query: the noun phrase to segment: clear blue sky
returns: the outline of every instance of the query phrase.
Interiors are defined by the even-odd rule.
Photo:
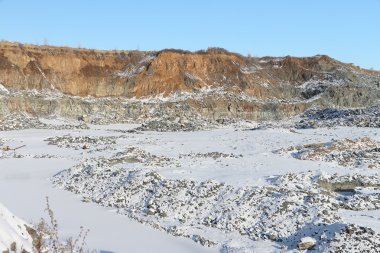
[[[255,56],[282,56],[286,55],[303,56],[326,54],[345,62],[350,62],[363,67],[380,70],[380,0],[235,0],[160,0],[119,1],[115,0],[0,0],[0,39],[37,44],[43,44],[46,40],[48,44],[101,49],[122,49],[159,50],[165,48],[180,48],[192,51],[217,46],[246,55],[248,53]]]

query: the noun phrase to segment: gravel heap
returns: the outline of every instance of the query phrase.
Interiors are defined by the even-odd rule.
[[[351,227],[343,222],[339,215],[338,210],[342,208],[350,208],[346,200],[339,194],[321,185],[336,182],[344,182],[347,178],[322,177],[311,172],[295,174],[291,173],[279,177],[268,186],[260,187],[249,186],[237,188],[233,186],[214,181],[208,181],[198,182],[190,180],[183,180],[166,179],[153,170],[146,169],[129,169],[109,165],[112,163],[95,161],[86,161],[56,175],[52,180],[55,185],[78,194],[88,201],[92,201],[104,206],[117,208],[119,213],[177,236],[187,237],[206,246],[220,245],[227,252],[239,252],[244,249],[249,251],[249,246],[242,246],[238,249],[231,244],[231,237],[240,240],[269,240],[288,250],[296,249],[304,237],[313,237],[316,241],[315,249],[319,252],[330,252],[347,247],[355,250],[359,248],[357,240],[363,238],[374,231],[367,229],[368,233],[351,233],[350,237],[344,234]],[[362,242],[364,249],[370,249],[379,245],[379,235],[375,234],[370,241]],[[356,229],[361,232],[361,227]]]
[[[112,157],[104,161],[109,165],[114,165],[128,163],[136,164],[139,163],[145,165],[143,166],[152,167],[167,167],[173,165],[173,159],[163,156],[157,156],[150,153],[146,151],[136,147],[129,147],[124,151],[117,152],[113,157]]]
[[[57,145],[58,147],[71,148],[76,149],[74,150],[93,148],[99,146],[111,145],[116,144],[116,141],[117,137],[113,136],[79,136],[75,137],[70,135],[66,135],[62,136],[59,136],[51,137],[44,140],[49,143],[47,144],[50,145]]]
[[[337,198],[340,203],[341,208],[349,210],[361,211],[366,210],[376,210],[380,209],[380,176],[378,175],[365,176],[359,174],[338,176],[337,174],[320,179],[319,183],[321,187],[334,191],[338,193]]]
[[[180,160],[182,158],[211,158],[215,160],[217,159],[224,158],[239,158],[243,157],[240,153],[240,155],[231,154],[233,153],[228,154],[214,151],[215,152],[199,153],[181,154],[179,156]]]
[[[82,123],[83,124],[73,124],[53,125],[44,123],[40,121],[38,117],[33,117],[28,115],[20,114],[10,114],[0,119],[0,131],[10,131],[14,130],[33,129],[53,129],[57,130],[84,129],[88,129],[88,126]]]
[[[371,228],[364,227],[353,225],[348,225],[341,230],[334,238],[331,242],[328,248],[321,252],[328,253],[333,253],[356,252],[363,252],[368,253],[379,252],[380,244],[380,235],[375,233]]]
[[[380,143],[369,138],[366,137],[353,140],[349,139],[337,140],[325,143],[317,143],[293,147],[287,149],[283,149],[278,152],[285,154],[290,154],[293,158],[304,160],[310,160],[331,162],[335,162],[341,166],[348,167],[359,167],[364,166],[375,169],[380,168]]]
[[[342,126],[371,127],[380,128],[380,105],[375,106],[363,109],[337,109],[333,108],[321,109],[311,109],[307,111],[301,116],[301,120],[295,124],[295,127],[301,129],[310,128],[329,127]]]

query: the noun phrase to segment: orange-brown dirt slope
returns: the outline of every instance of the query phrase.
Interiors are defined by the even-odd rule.
[[[55,89],[69,95],[102,97],[110,96],[138,97],[163,94],[168,95],[173,92],[184,91],[191,92],[204,87],[213,88],[222,88],[227,91],[244,94],[260,99],[308,99],[320,91],[307,91],[300,89],[310,82],[323,82],[331,86],[335,83],[360,85],[364,82],[378,86],[378,72],[361,69],[350,64],[344,64],[326,56],[319,56],[303,58],[285,57],[279,58],[263,57],[265,58],[246,57],[219,49],[211,49],[194,53],[177,50],[165,50],[158,52],[120,51],[105,51],[60,47],[25,45],[17,43],[0,42],[0,84],[9,89],[23,90],[34,89],[38,90],[49,89]]]

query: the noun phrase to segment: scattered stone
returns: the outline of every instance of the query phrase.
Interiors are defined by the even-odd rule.
[[[193,158],[211,158],[217,160],[215,159],[226,158],[239,158],[244,157],[241,155],[227,154],[219,152],[210,152],[206,153],[200,153],[192,154],[194,153],[186,154],[181,154],[180,153],[179,158],[186,158],[184,157]]]

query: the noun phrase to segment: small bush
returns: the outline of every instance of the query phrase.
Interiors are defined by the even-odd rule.
[[[38,223],[34,234],[33,235],[33,245],[35,253],[80,253],[91,252],[85,249],[85,241],[88,234],[89,230],[82,227],[80,227],[80,232],[76,238],[72,238],[64,239],[60,238],[58,231],[58,223],[55,217],[53,210],[51,209],[48,197],[46,197],[46,208],[45,210],[48,214],[49,219],[47,222],[45,219],[41,218],[40,222]]]

